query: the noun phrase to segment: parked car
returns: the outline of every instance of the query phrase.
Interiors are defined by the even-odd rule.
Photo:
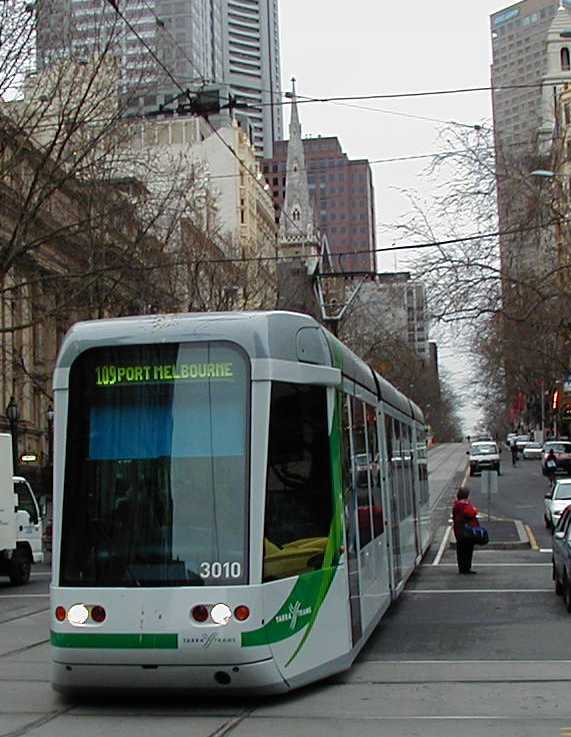
[[[558,473],[571,474],[571,441],[555,440],[551,440],[544,443],[543,449],[542,470],[543,475],[547,475],[546,463],[547,457],[552,448],[556,457],[557,467],[556,472]]]
[[[470,469],[470,476],[474,476],[478,472],[484,469],[496,470],[500,475],[500,450],[495,442],[486,441],[472,444],[468,452]]]
[[[571,505],[568,505],[562,513],[554,533],[552,543],[552,552],[553,578],[555,585],[555,593],[564,597],[565,606],[568,612],[571,613]]]
[[[552,490],[545,494],[545,504],[544,517],[546,528],[556,529],[555,528],[564,510],[571,502],[571,479],[565,478],[557,480]]]
[[[523,449],[524,448],[526,444],[530,442],[530,437],[527,433],[523,435],[518,435],[515,440],[517,449],[519,453],[522,453]]]
[[[523,448],[522,453],[523,459],[541,459],[543,454],[543,448],[542,444],[538,442],[533,441],[527,443]]]
[[[506,445],[509,449],[510,448],[513,440],[517,437],[517,433],[508,433],[506,437]]]

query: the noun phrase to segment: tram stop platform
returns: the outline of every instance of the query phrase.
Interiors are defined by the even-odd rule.
[[[490,541],[485,549],[505,550],[512,549],[527,549],[535,546],[535,540],[529,528],[519,520],[494,518],[487,520],[486,515],[479,516],[480,524],[488,530]],[[449,542],[451,548],[456,548],[456,543],[454,533],[451,527]]]

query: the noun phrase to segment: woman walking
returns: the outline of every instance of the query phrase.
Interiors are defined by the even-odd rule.
[[[453,522],[453,527],[456,540],[456,549],[458,568],[459,574],[475,574],[476,572],[471,570],[474,545],[473,540],[467,538],[465,531],[465,526],[474,527],[478,527],[478,522],[477,517],[478,513],[478,509],[468,501],[470,492],[468,488],[464,487],[459,487],[457,494],[457,498],[453,506],[452,514]]]

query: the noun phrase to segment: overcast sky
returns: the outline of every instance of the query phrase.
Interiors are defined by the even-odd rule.
[[[435,0],[429,3],[422,0],[395,1],[351,0],[280,0],[282,84],[289,90],[291,77],[296,76],[298,94],[319,97],[376,94],[489,86],[491,57],[489,15],[511,4],[494,0]],[[363,110],[341,104],[311,103],[299,107],[304,135],[336,135],[350,158],[379,159],[429,153],[442,149],[437,139],[439,130],[447,120],[472,124],[491,119],[491,99],[489,91],[399,100],[357,102],[352,104],[378,110]],[[421,189],[428,194],[431,184],[418,176],[427,163],[398,162],[372,165],[376,202],[376,223],[392,223],[407,212],[407,202],[399,189]],[[465,362],[453,357],[454,350],[440,346],[441,361],[465,401],[463,410],[465,430],[470,432],[477,417],[468,388],[469,374]],[[382,270],[406,269],[403,256],[383,256],[381,263]],[[390,246],[386,234],[378,233],[378,247]],[[441,123],[406,116],[433,118]],[[286,107],[286,138],[289,112]]]

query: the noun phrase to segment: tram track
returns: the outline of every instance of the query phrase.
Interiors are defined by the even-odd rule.
[[[251,717],[255,711],[255,707],[253,708],[245,709],[237,715],[229,719],[208,735],[208,737],[225,737],[228,735],[246,719]]]
[[[12,622],[17,621],[24,618],[45,612],[49,611],[49,607],[42,607],[42,608],[22,613],[9,617],[4,618],[0,618],[0,625],[8,624]]]
[[[1,734],[1,737],[23,737],[33,731],[49,723],[72,710],[75,706],[72,704],[51,711],[11,731]]]
[[[0,653],[0,658],[4,658],[9,657],[23,653],[31,650],[42,645],[49,643],[50,639],[49,637],[39,641],[2,653]]]

